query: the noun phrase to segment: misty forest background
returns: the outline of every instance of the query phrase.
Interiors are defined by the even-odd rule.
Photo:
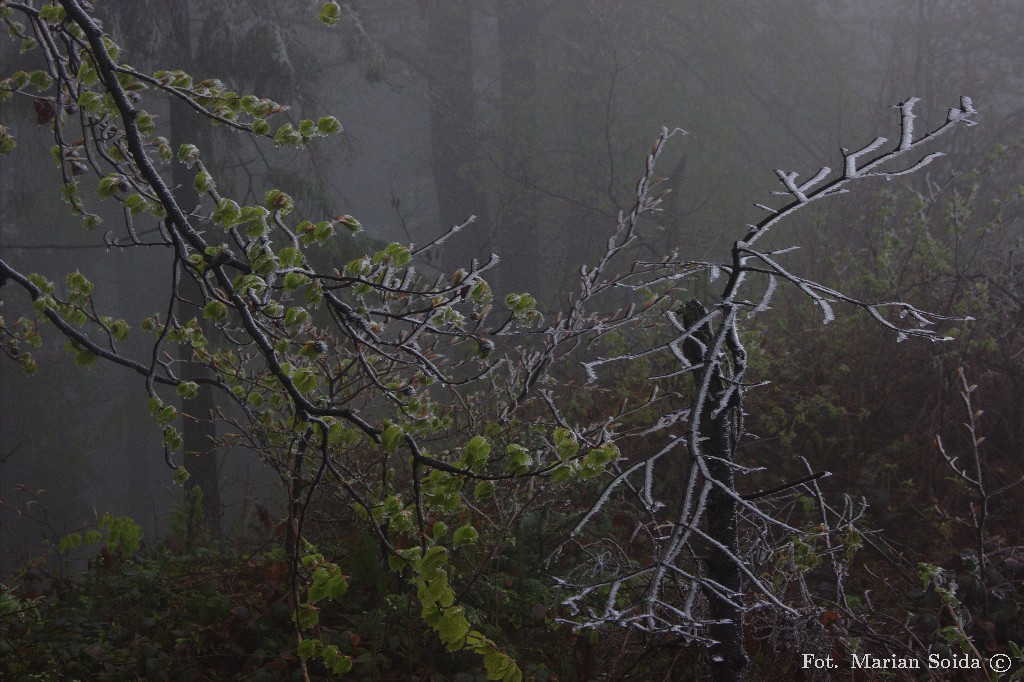
[[[180,68],[289,105],[281,121],[336,115],[344,133],[291,149],[181,116],[159,98],[146,104],[173,145],[195,141],[225,193],[258,205],[271,186],[295,196],[299,214],[355,216],[364,231],[317,256],[334,268],[392,242],[424,244],[474,214],[477,219],[419,266],[430,278],[498,253],[502,263],[486,274],[496,301],[526,291],[549,320],[577,287],[579,265],[600,259],[618,211],[629,211],[646,153],[662,126],[686,129],[667,143],[656,172],[672,191],[641,227],[636,258],[654,261],[673,250],[694,261],[723,261],[778,188],[774,168],[811,173],[846,148],[895,132],[894,104],[918,96],[921,122],[940,121],[961,94],[973,97],[978,125],[942,137],[944,157],[913,176],[865,182],[790,219],[772,245],[801,247],[786,257],[789,269],[863,299],[908,301],[921,309],[960,318],[940,325],[953,342],[905,341],[843,307],[830,325],[799,291],[780,288],[771,310],[745,327],[753,381],[771,381],[747,393],[739,461],[771,469],[743,493],[791,482],[812,470],[832,473],[815,481],[823,496],[867,501],[842,609],[814,573],[829,560],[813,542],[794,541],[788,559],[824,600],[808,626],[827,640],[821,651],[924,655],[926,651],[996,653],[1024,640],[1024,543],[1020,505],[1024,472],[1024,109],[1024,5],[1013,0],[801,0],[784,3],[518,0],[506,2],[352,0],[333,29],[318,23],[311,2],[141,0],[93,3],[127,62],[144,72]],[[0,580],[19,615],[0,627],[0,670],[38,680],[55,671],[85,679],[292,679],[297,673],[287,565],[273,550],[284,543],[287,498],[276,472],[246,448],[223,446],[197,465],[186,488],[174,482],[140,380],[105,362],[78,369],[55,334],[33,353],[39,369],[30,377],[5,357],[0,364]],[[699,679],[703,647],[615,628],[573,631],[541,563],[594,500],[600,487],[588,480],[546,500],[514,526],[515,549],[482,553],[465,568],[483,631],[514,658],[526,679]],[[110,248],[102,234],[124,220],[120,206],[96,205],[105,225],[86,232],[60,199],[51,128],[24,97],[0,101],[0,118],[18,145],[0,160],[0,254],[59,283],[76,268],[89,278],[107,313],[137,324],[169,296],[169,270],[160,250]],[[365,530],[336,527],[327,503],[309,523],[352,587],[322,627],[352,662],[356,679],[485,679],[480,662],[440,647]],[[753,622],[746,647],[763,679],[798,679],[799,636],[763,647]],[[584,414],[644,394],[647,368],[628,363],[616,369],[613,391],[575,396],[572,407]],[[62,541],[70,533],[119,533],[126,516],[142,527],[142,546],[128,556]],[[979,464],[988,485],[984,498],[942,458],[936,435],[948,456]],[[6,38],[0,45],[1,77],[39,67]],[[27,297],[8,282],[0,314],[11,320],[31,309]],[[687,282],[689,297],[705,298],[720,286],[705,276]],[[147,338],[129,337],[127,352],[147,353]],[[327,675],[328,660],[308,669],[314,680]],[[976,569],[979,541],[986,557],[984,574]],[[813,499],[795,495],[794,510]]]

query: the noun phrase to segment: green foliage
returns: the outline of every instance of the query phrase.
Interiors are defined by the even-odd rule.
[[[327,26],[334,26],[338,21],[340,17],[341,9],[338,3],[333,0],[324,3],[319,13],[319,20]]]
[[[579,446],[575,434],[571,431],[562,427],[559,427],[554,430],[552,439],[556,453],[559,459],[564,461],[569,459],[575,455],[579,450]]]
[[[183,486],[187,481],[190,477],[190,475],[186,468],[181,466],[175,468],[175,471],[173,477],[173,481],[176,485]]]
[[[481,436],[475,436],[468,441],[463,450],[462,465],[468,469],[482,469],[487,463],[491,449],[491,445],[486,439]]]
[[[194,177],[194,189],[200,194],[205,194],[211,191],[215,187],[213,179],[211,175],[205,171],[201,171]]]
[[[532,463],[533,459],[528,450],[522,446],[517,444],[511,444],[506,447],[505,453],[507,458],[509,471],[515,473],[522,473],[526,471]]]
[[[203,316],[216,322],[224,320],[228,314],[228,310],[226,306],[219,301],[210,301],[203,309]]]
[[[457,547],[476,543],[479,537],[478,531],[471,525],[467,524],[456,530],[453,537],[453,544]]]
[[[403,553],[412,568],[411,582],[415,585],[422,607],[421,616],[437,634],[449,651],[468,650],[482,657],[488,680],[503,680],[507,682],[516,682],[522,679],[522,674],[514,661],[481,632],[472,629],[463,607],[455,604],[455,594],[449,583],[448,575],[449,567],[447,550],[440,546],[432,546],[424,554],[417,548]],[[469,526],[456,530],[456,537],[462,537],[465,544],[476,540],[476,531]]]
[[[537,303],[535,298],[528,294],[511,293],[506,296],[505,303],[512,311],[516,319],[523,323],[532,323],[540,320],[542,316],[536,308]]]
[[[198,148],[193,144],[182,144],[179,149],[178,154],[178,160],[190,168],[198,161],[200,153]]]
[[[402,427],[396,424],[392,424],[387,426],[381,434],[381,445],[384,450],[388,452],[394,452],[398,447],[402,441],[404,434]]]
[[[78,679],[103,680],[176,678],[194,675],[198,665],[210,679],[232,679],[239,674],[248,679],[289,680],[285,656],[288,648],[287,609],[279,609],[277,599],[267,600],[260,589],[270,585],[279,599],[285,585],[268,583],[278,564],[262,558],[247,566],[234,554],[205,553],[201,556],[163,550],[141,556],[138,561],[96,566],[85,575],[41,597],[26,600],[7,587],[0,594],[0,635],[19,655],[0,652],[0,675],[7,679]]]
[[[181,397],[187,399],[193,399],[198,395],[199,387],[197,383],[192,381],[182,381],[175,389],[176,394]]]
[[[16,148],[16,142],[6,126],[0,124],[0,155],[5,155],[10,153]]]
[[[180,276],[201,278],[203,318],[217,324],[148,317],[139,326],[154,335],[153,359],[167,357],[171,342],[204,365],[249,426],[237,442],[252,447],[278,472],[293,504],[283,525],[263,524],[274,541],[231,557],[161,555],[111,563],[71,588],[72,604],[56,593],[46,627],[15,632],[12,638],[69,674],[88,679],[202,675],[197,666],[263,680],[300,660],[316,672],[381,679],[386,669],[428,678],[483,665],[488,680],[521,680],[516,656],[531,679],[567,678],[565,644],[595,645],[597,633],[579,639],[560,630],[548,614],[556,598],[547,586],[529,582],[546,549],[545,538],[566,528],[597,492],[583,480],[599,477],[621,460],[631,463],[654,442],[638,436],[635,451],[612,442],[643,409],[618,422],[604,418],[644,404],[656,374],[650,358],[635,359],[610,385],[587,391],[568,383],[567,415],[524,424],[503,414],[510,403],[499,381],[476,393],[471,381],[510,361],[492,340],[542,320],[537,300],[527,293],[507,294],[502,322],[488,321],[494,291],[477,273],[460,270],[431,288],[414,275],[411,244],[374,244],[339,270],[315,269],[340,241],[334,231],[358,233],[361,224],[353,216],[291,221],[297,200],[281,189],[268,190],[258,206],[225,197],[193,144],[183,144],[176,158],[196,172],[193,185],[212,208],[215,238],[201,215],[189,227],[165,221]],[[104,51],[89,55],[85,41],[65,41],[77,53],[60,64],[81,64],[75,77],[60,74],[60,102],[75,98],[89,130],[115,140],[98,142],[106,164],[95,185],[99,196],[120,201],[129,215],[177,216],[172,205],[152,204],[156,190],[143,172],[151,157],[135,158],[110,122],[136,127],[154,159],[173,158],[168,139],[155,135],[158,119],[140,108],[127,117],[104,87],[122,87],[141,108],[150,90],[186,99],[218,124],[270,137],[280,146],[304,145],[343,129],[334,116],[270,122],[287,107],[253,94],[236,93],[215,77],[199,82],[180,70],[143,74],[122,63],[113,82],[104,82],[119,46],[104,37]],[[849,423],[858,410],[843,392],[826,388],[808,372],[794,379],[789,406],[755,422],[766,441],[784,450],[769,475],[792,481],[793,451],[828,450],[843,440],[831,426]],[[851,560],[862,540],[852,527],[826,539],[812,530],[790,539],[764,568],[780,594],[817,577],[829,561]],[[40,276],[30,280],[40,291],[35,311],[57,313],[73,327],[104,337],[104,349],[128,338],[128,322],[95,313],[91,283],[78,271],[65,278],[66,301]],[[120,601],[133,635],[101,633],[100,642],[82,642],[90,607],[134,583],[147,588]],[[104,514],[85,542],[106,540],[105,554],[122,560],[138,552],[142,532],[132,521]],[[170,451],[183,447],[168,384],[150,385],[150,410]],[[902,235],[895,229],[877,237],[886,290],[901,279]],[[536,412],[538,385],[547,398],[558,380],[544,362],[524,373],[522,413]],[[921,220],[917,229],[935,266],[958,264],[957,252]],[[53,89],[51,73],[39,71],[13,73],[0,92]],[[202,512],[202,490],[195,486],[172,517],[172,531],[180,532]],[[91,172],[74,145],[59,141],[53,152],[65,176]],[[60,193],[89,230],[100,224],[97,214],[87,213],[76,181],[65,179]],[[623,515],[638,542],[621,550],[624,567],[646,561],[644,538]],[[78,337],[65,346],[83,366],[95,362],[98,347]],[[795,524],[818,511],[810,494],[788,500]],[[614,331],[594,343],[627,349],[637,340],[632,331]],[[338,2],[324,2],[319,21],[334,26],[343,16]],[[185,400],[198,397],[199,383],[180,380],[173,392]],[[999,283],[972,286],[973,303],[987,303]],[[190,561],[180,585],[152,578]],[[84,541],[79,532],[58,541],[60,552],[77,551]],[[58,5],[45,5],[39,16],[50,23],[66,21]],[[38,319],[19,326],[17,341],[33,342]],[[379,548],[407,583],[379,570]],[[972,202],[958,196],[951,214],[969,215]],[[0,127],[0,152],[11,152],[15,140]],[[985,353],[999,350],[994,334],[978,342]],[[62,607],[78,619],[65,628],[57,614]],[[954,610],[955,591],[935,589]],[[433,651],[438,640],[453,657],[442,660]],[[215,326],[233,347],[212,343]],[[184,485],[189,473],[179,466],[173,480]],[[28,36],[19,36],[27,49],[39,48]],[[350,507],[329,508],[335,496]],[[524,483],[533,466],[544,470]]]
[[[307,542],[301,562],[303,569],[312,574],[312,578],[306,592],[306,602],[299,605],[292,617],[301,630],[310,630],[317,627],[320,621],[320,609],[315,605],[319,602],[339,600],[347,591],[350,584],[338,565],[325,559],[324,555]],[[298,654],[302,659],[320,659],[333,674],[340,677],[351,670],[353,666],[352,657],[342,653],[338,646],[334,644],[325,645],[319,638],[308,638],[299,643]]]
[[[98,525],[106,534],[106,548],[123,556],[131,555],[138,550],[141,545],[142,535],[142,528],[131,517],[115,516],[108,513],[101,517]]]

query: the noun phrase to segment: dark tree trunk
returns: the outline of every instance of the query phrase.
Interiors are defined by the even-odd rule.
[[[735,560],[719,550],[712,548],[707,558],[708,577],[736,596],[733,601],[709,593],[710,619],[723,622],[710,626],[710,635],[717,643],[711,647],[711,668],[714,681],[723,682],[740,679],[746,663],[746,656],[743,646],[743,616],[741,608],[736,605],[742,585],[742,574]],[[734,454],[733,410],[727,410],[714,419],[708,419],[705,433],[709,439],[705,445],[705,455],[721,458],[721,461],[708,459],[708,467],[711,475],[729,491],[734,491],[734,470],[729,466]],[[708,535],[730,551],[733,557],[738,556],[739,547],[737,521],[737,502],[726,491],[716,486],[709,494],[708,507]],[[716,404],[722,393],[712,396],[712,404]]]
[[[684,343],[684,354],[691,364],[704,363],[705,367],[715,367],[704,404],[700,406],[700,434],[704,439],[701,444],[701,454],[705,459],[710,476],[721,485],[714,486],[709,494],[706,513],[708,535],[729,553],[710,545],[705,560],[708,578],[722,587],[724,595],[708,591],[709,619],[717,622],[709,627],[709,634],[715,641],[710,650],[712,679],[716,682],[733,682],[742,679],[747,660],[743,644],[743,612],[738,602],[742,584],[742,575],[737,561],[739,546],[736,499],[729,492],[735,493],[735,475],[731,465],[735,452],[736,430],[740,408],[738,394],[734,394],[733,404],[713,417],[713,412],[726,394],[727,383],[722,373],[725,364],[712,364],[713,331],[710,322],[705,325]],[[698,300],[690,300],[681,312],[685,323],[689,328],[708,313]],[[699,386],[704,381],[702,372],[693,376]]]
[[[536,0],[504,0],[497,3],[497,30],[500,54],[501,116],[501,133],[505,136],[503,142],[503,172],[511,179],[502,195],[500,215],[496,215],[498,253],[505,260],[498,283],[501,293],[526,288],[539,295],[541,270],[536,197],[529,196],[528,182],[532,181],[537,129],[537,70],[536,66],[537,38],[541,20]]]
[[[443,263],[448,269],[468,268],[471,259],[485,260],[489,253],[489,235],[490,225],[486,197],[481,187],[474,120],[475,98],[473,82],[472,17],[472,2],[447,0],[431,5],[428,17],[427,55],[425,66],[430,88],[431,162],[442,229],[465,222],[472,214],[477,217],[476,222],[446,244]]]
[[[200,382],[198,396],[182,403],[185,467],[191,474],[186,486],[186,503],[190,505],[187,542],[191,545],[195,543],[197,536],[205,534],[216,540],[222,537],[221,519],[222,509],[220,497],[218,462],[213,442],[216,432],[212,415],[215,405],[212,387]],[[189,0],[170,0],[167,10],[171,25],[172,43],[179,52],[173,56],[173,62],[190,74],[193,70]],[[183,143],[196,143],[199,136],[194,113],[189,107],[174,99],[170,106],[170,135],[173,150]],[[187,302],[178,302],[174,312],[181,323],[195,316],[201,320],[202,293],[198,285],[191,277],[183,276],[180,281],[179,294]],[[172,166],[172,181],[183,206],[195,200],[182,195],[192,191],[193,174],[182,164],[175,162]],[[193,361],[192,350],[182,345],[179,358],[182,362],[181,376],[192,380],[209,376],[208,371],[202,364]],[[202,503],[198,508],[193,503],[197,489],[201,491]],[[202,331],[209,337],[211,330],[205,324]]]

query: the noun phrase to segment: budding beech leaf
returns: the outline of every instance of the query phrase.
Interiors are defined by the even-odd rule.
[[[190,476],[189,472],[182,466],[177,467],[173,476],[173,480],[175,484],[180,485],[184,485],[188,480]]]
[[[323,135],[329,135],[339,132],[342,128],[340,123],[334,116],[324,116],[319,119],[317,123],[317,132]]]
[[[478,538],[478,531],[472,526],[467,524],[456,530],[453,536],[453,544],[456,546],[460,546],[472,544],[476,542]]]
[[[340,19],[341,9],[338,3],[333,1],[333,0],[324,4],[319,13],[319,19],[323,24],[333,27],[338,21]]]

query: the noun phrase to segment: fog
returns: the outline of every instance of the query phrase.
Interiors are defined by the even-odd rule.
[[[972,96],[979,125],[946,142],[950,154],[916,182],[926,186],[977,166],[999,145],[1017,143],[1024,122],[1020,38],[1024,31],[1024,4],[1011,0],[988,2],[942,0],[749,2],[577,1],[462,2],[356,1],[334,31],[318,25],[307,2],[221,2],[190,2],[191,71],[290,105],[290,120],[335,114],[345,133],[293,151],[200,122],[198,143],[209,166],[223,170],[234,195],[258,202],[269,185],[290,191],[311,216],[355,215],[365,229],[358,244],[427,242],[474,215],[474,221],[425,269],[450,270],[495,252],[503,261],[492,283],[499,294],[529,290],[546,309],[560,302],[579,264],[598,255],[617,211],[628,208],[645,155],[662,126],[682,128],[658,166],[672,192],[657,220],[643,234],[648,255],[677,249],[687,258],[716,258],[760,216],[753,202],[770,202],[777,168],[810,176],[822,165],[837,166],[839,147],[858,148],[879,135],[898,136],[898,114],[890,106],[919,96],[922,125],[941,122],[962,95]],[[5,356],[0,367],[0,577],[15,569],[42,545],[106,512],[131,516],[143,524],[149,543],[165,537],[169,509],[180,500],[137,374],[100,362],[89,368],[75,367],[51,326],[38,353],[39,372],[29,378]],[[41,272],[57,283],[77,268],[95,283],[97,305],[133,324],[168,307],[170,265],[160,250],[111,248],[103,243],[106,229],[123,235],[121,210],[106,205],[101,229],[87,233],[60,201],[49,126],[37,124],[30,98],[0,102],[0,118],[19,142],[14,152],[0,158],[0,253],[24,272]],[[127,61],[146,72],[178,67],[183,52],[159,2],[96,3],[107,28],[125,49]],[[255,501],[280,494],[257,457],[240,449],[217,451],[227,533],[250,522]],[[835,240],[858,240],[862,198],[882,188],[878,185],[804,217],[779,243],[822,224]],[[20,288],[2,287],[3,317],[10,323],[31,307]],[[15,41],[3,41],[2,75],[27,67]],[[168,104],[144,92],[160,127],[172,116]],[[147,338],[136,336],[128,351],[145,359]],[[340,268],[353,254],[340,246],[331,256]]]

